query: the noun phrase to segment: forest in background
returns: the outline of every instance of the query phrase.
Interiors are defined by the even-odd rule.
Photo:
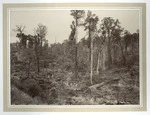
[[[51,105],[106,105],[129,104],[139,104],[140,99],[139,98],[139,29],[134,33],[130,33],[129,31],[124,29],[118,19],[111,17],[106,17],[100,20],[97,15],[92,13],[92,11],[88,11],[86,15],[85,10],[71,10],[70,14],[74,19],[70,25],[71,30],[70,35],[63,43],[58,43],[50,44],[46,38],[47,30],[47,26],[39,23],[37,27],[34,31],[34,35],[24,34],[25,26],[17,25],[14,30],[19,41],[10,44],[11,76],[11,104],[20,105],[48,104]],[[86,31],[87,38],[82,38],[80,41],[78,37],[79,31],[78,27],[84,27],[84,31]]]

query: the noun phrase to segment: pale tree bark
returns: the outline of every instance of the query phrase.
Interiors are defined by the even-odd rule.
[[[90,75],[90,80],[92,86],[93,84],[92,78],[93,74],[93,38],[91,38],[91,65],[90,72],[91,70]]]
[[[96,27],[98,20],[99,22],[98,16],[94,16],[96,15],[91,13],[93,12],[89,11],[88,12],[86,20],[86,25],[87,23],[85,30],[87,30],[88,28],[89,33],[90,47],[90,57],[89,55],[90,59],[90,81],[92,86],[93,82],[92,79],[93,73],[93,37],[96,35],[92,35],[96,33],[97,29],[97,27]]]
[[[102,63],[103,67],[102,65],[102,70],[106,70],[106,66],[107,56],[106,57],[107,48],[106,44],[104,44],[102,54]]]
[[[96,71],[97,75],[99,75],[99,71],[100,63],[100,54],[101,52],[99,50],[98,55],[98,57],[97,61],[98,59],[97,63],[97,67]]]
[[[77,48],[78,44],[77,46],[78,38],[78,26],[80,26],[78,23],[79,20],[80,22],[80,19],[84,17],[85,11],[83,10],[71,10],[71,14],[75,20],[75,34],[74,39],[75,37],[75,57],[74,70],[75,77],[79,77],[78,74],[77,65],[78,67],[77,56]],[[73,24],[74,24],[74,23],[73,22]]]
[[[102,61],[103,63],[103,55],[102,54],[103,50],[101,50],[100,55],[100,57],[99,61],[100,59],[100,64],[99,69],[102,70],[103,65]]]

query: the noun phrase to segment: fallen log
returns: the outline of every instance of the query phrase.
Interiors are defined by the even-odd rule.
[[[121,78],[113,78],[115,79],[105,81],[101,83],[90,86],[89,89],[92,91],[96,91],[97,89],[98,88],[113,82],[114,84],[114,81],[117,85],[118,83],[120,79]]]

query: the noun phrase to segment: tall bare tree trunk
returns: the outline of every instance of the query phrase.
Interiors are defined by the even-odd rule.
[[[93,38],[91,38],[91,63],[90,72],[91,70],[90,75],[90,80],[92,86],[93,84],[92,78],[93,76]],[[91,33],[90,32],[90,34],[91,34]]]
[[[106,44],[104,44],[102,52],[102,63],[103,67],[102,65],[102,70],[106,70],[106,61],[108,56],[106,56],[107,48]]]
[[[98,59],[97,66],[97,70],[96,68],[97,72],[97,75],[99,75],[99,71],[100,61],[100,50],[98,53],[98,57],[97,61]]]

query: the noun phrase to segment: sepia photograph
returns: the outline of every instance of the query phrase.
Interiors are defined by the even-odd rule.
[[[145,78],[143,77],[144,73],[143,69],[144,65],[142,58],[144,40],[142,31],[143,27],[142,22],[144,19],[141,8],[137,7],[75,7],[35,7],[15,7],[8,9],[7,17],[8,37],[7,41],[8,47],[7,58],[8,56],[8,71],[9,73],[6,81],[8,89],[7,95],[10,106],[18,105],[37,105],[42,107],[43,105],[56,106],[93,105],[104,106],[109,105],[113,106],[118,105],[122,106],[126,105],[137,106],[143,105],[144,90],[143,82]]]

